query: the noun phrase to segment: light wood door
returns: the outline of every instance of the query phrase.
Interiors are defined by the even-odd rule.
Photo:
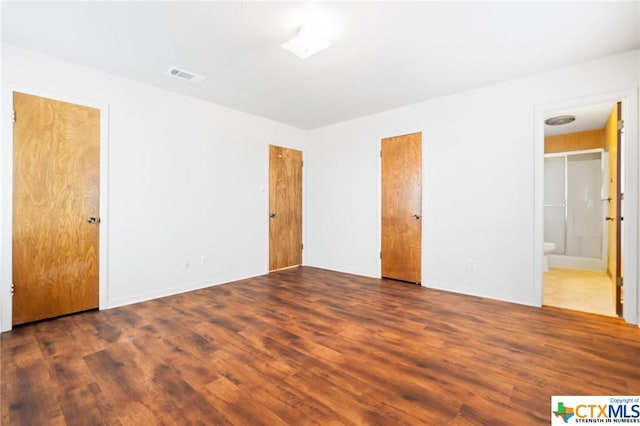
[[[302,264],[302,151],[270,145],[269,176],[269,235],[270,239],[269,262],[270,271],[296,266]]]
[[[381,260],[383,277],[417,283],[421,282],[422,176],[422,133],[416,133],[382,139],[381,150],[382,172],[382,245]]]
[[[90,309],[98,307],[99,173],[99,137],[100,133],[99,110],[82,106],[15,92],[13,98],[15,111],[13,169],[13,321],[13,325]]]
[[[612,214],[615,221],[615,274],[616,296],[616,313],[619,317],[623,315],[623,285],[622,262],[622,247],[621,243],[622,237],[622,202],[623,198],[622,189],[621,154],[623,149],[622,144],[622,107],[621,102],[618,102],[616,107],[617,113],[617,141],[616,164],[615,201],[615,212]]]

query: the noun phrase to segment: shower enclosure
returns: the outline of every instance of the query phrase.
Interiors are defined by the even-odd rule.
[[[607,173],[607,155],[602,149],[594,150],[546,154],[544,163],[544,242],[555,242],[556,248],[548,257],[549,265],[587,269],[606,270],[608,231],[605,220],[608,196]]]

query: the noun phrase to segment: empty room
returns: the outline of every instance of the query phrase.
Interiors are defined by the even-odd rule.
[[[1,5],[0,248],[0,423],[8,425],[533,425],[640,421],[640,176],[639,172],[640,2],[565,2],[153,2],[57,2],[3,1]]]

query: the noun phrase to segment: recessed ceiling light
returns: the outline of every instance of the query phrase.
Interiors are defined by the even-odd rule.
[[[171,67],[165,71],[166,74],[185,80],[192,82],[197,84],[203,82],[206,78],[206,77],[175,67]]]
[[[289,41],[280,46],[289,51],[301,59],[305,59],[315,54],[329,46],[331,43],[319,34],[311,27],[301,27],[298,32],[298,35]]]
[[[545,124],[552,126],[555,126],[567,124],[572,122],[575,121],[575,116],[571,115],[562,115],[560,116],[552,117],[545,120]]]

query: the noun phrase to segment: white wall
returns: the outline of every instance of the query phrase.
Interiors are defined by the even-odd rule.
[[[429,101],[311,131],[308,149],[308,215],[307,264],[377,277],[380,277],[380,217],[379,210],[380,172],[379,147],[381,138],[419,131],[423,132],[423,248],[422,263],[423,285],[442,289],[534,305],[539,303],[540,294],[535,284],[534,263],[534,119],[536,107],[554,102],[638,87],[639,50]],[[467,271],[468,259],[477,260],[477,271]]]
[[[261,188],[268,188],[268,143],[305,150],[305,239],[304,264],[377,277],[380,270],[379,144],[382,137],[423,131],[423,286],[536,305],[540,296],[535,284],[535,181],[534,110],[542,105],[639,87],[639,50],[447,97],[310,131],[304,131],[4,44],[2,54],[3,110],[10,90],[17,88],[52,97],[83,100],[108,107],[109,203],[101,237],[107,239],[107,289],[105,308],[263,273],[268,271],[268,198]],[[2,299],[2,327],[10,327],[10,174],[10,124],[3,118],[0,157],[2,195],[0,213],[0,295]],[[478,271],[467,271],[467,260],[477,260]],[[201,255],[209,256],[209,266],[198,264]],[[185,259],[191,260],[191,269],[185,271],[182,266]]]
[[[3,109],[7,107],[13,88],[64,100],[73,99],[108,107],[108,147],[108,194],[102,194],[102,199],[109,202],[107,215],[102,217],[101,237],[108,245],[107,282],[100,282],[109,289],[102,307],[109,307],[265,273],[268,269],[268,144],[305,149],[305,131],[77,65],[30,52],[5,43],[2,53]],[[11,123],[2,116],[2,175],[1,237],[2,243],[0,282],[4,330],[10,327],[10,317],[11,177],[6,171],[10,168]],[[200,266],[200,256],[208,256],[209,265]],[[183,262],[188,259],[192,268],[184,271]]]

